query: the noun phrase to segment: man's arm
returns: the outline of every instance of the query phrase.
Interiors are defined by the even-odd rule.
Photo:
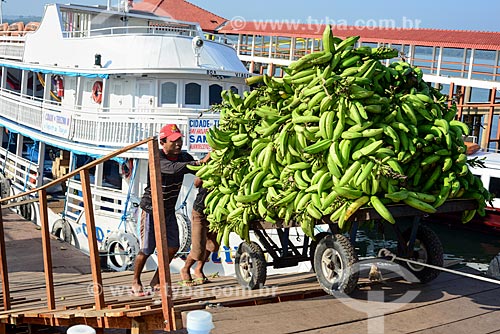
[[[160,160],[160,168],[162,174],[169,174],[171,175],[179,173],[194,173],[185,166],[190,165],[196,165],[200,164],[189,154],[184,152],[178,156],[178,161],[172,161],[165,158]]]
[[[200,188],[201,187],[203,183],[202,179],[198,178],[200,177],[195,177],[194,184],[194,185],[196,188]]]

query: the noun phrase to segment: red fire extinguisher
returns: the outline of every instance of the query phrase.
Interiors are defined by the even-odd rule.
[[[63,79],[59,75],[55,77],[56,84],[56,88],[57,96],[60,97],[64,97],[64,90]]]

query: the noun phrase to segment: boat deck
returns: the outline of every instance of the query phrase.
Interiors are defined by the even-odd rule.
[[[499,285],[445,273],[441,274],[436,280],[426,285],[413,284],[394,276],[384,275],[385,282],[370,282],[365,278],[360,279],[359,288],[350,298],[335,298],[324,293],[317,282],[314,273],[296,273],[269,276],[264,289],[250,291],[242,290],[234,277],[220,277],[211,279],[211,283],[189,288],[173,285],[173,300],[177,332],[185,333],[183,322],[186,312],[197,309],[206,309],[212,313],[215,327],[212,333],[246,333],[251,332],[274,333],[329,333],[333,332],[352,333],[446,333],[500,333],[498,319],[500,315]],[[48,310],[42,259],[40,232],[34,224],[25,221],[4,209],[4,224],[10,283],[11,310],[0,312],[3,333],[13,333],[12,324],[18,328],[30,324],[30,333],[37,333],[36,328],[43,328],[40,333],[62,333],[67,326],[85,323],[97,329],[98,333],[142,333],[155,332],[163,327],[163,317],[160,296],[133,297],[129,295],[132,272],[102,272],[105,306],[102,310],[95,310],[92,279],[88,257],[72,247],[55,239],[51,241],[53,260],[56,310]],[[151,278],[152,272],[145,272],[142,278],[145,283]],[[179,276],[175,274],[171,276],[173,282],[179,281]],[[463,270],[473,270],[464,266]]]

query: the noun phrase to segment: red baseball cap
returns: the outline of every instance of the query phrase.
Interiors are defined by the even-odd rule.
[[[170,141],[175,141],[182,137],[182,134],[180,130],[177,126],[176,124],[165,124],[167,125],[163,126],[159,133],[159,138],[162,139],[166,138]]]

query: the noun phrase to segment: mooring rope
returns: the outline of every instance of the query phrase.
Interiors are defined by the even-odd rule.
[[[396,261],[403,261],[408,263],[426,267],[433,269],[442,271],[457,275],[479,280],[495,284],[500,285],[500,280],[495,279],[468,273],[466,273],[455,270],[433,265],[412,260],[404,258],[399,257],[394,254],[390,251],[386,249],[380,249],[377,257],[388,259],[392,262]]]

